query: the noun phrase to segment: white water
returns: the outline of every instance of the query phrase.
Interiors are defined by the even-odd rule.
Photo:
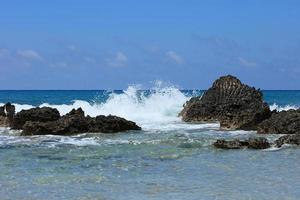
[[[139,92],[139,86],[130,86],[121,94],[111,93],[107,101],[99,103],[90,104],[89,102],[81,100],[75,100],[72,104],[66,105],[68,104],[55,105],[47,103],[41,104],[40,107],[46,106],[58,109],[61,115],[63,115],[69,112],[73,109],[82,108],[85,112],[85,114],[94,117],[98,115],[110,115],[108,114],[119,116],[135,122],[143,128],[143,130],[160,130],[164,131],[169,130],[189,130],[205,128],[213,128],[217,129],[220,125],[216,124],[194,124],[194,125],[182,123],[178,114],[181,110],[184,103],[190,98],[185,95],[178,89],[172,86],[163,87],[159,84],[156,86],[149,95]],[[270,106],[270,110],[277,110],[279,111],[291,109],[297,109],[297,107],[292,105],[280,106],[274,104]],[[29,109],[35,107],[31,105],[19,104],[15,104],[17,113],[23,109]]]
[[[73,109],[82,108],[85,112],[85,114],[93,117],[99,115],[108,115],[110,114],[119,116],[135,122],[142,127],[146,134],[158,134],[172,132],[186,134],[188,137],[192,130],[193,133],[205,129],[209,131],[201,131],[201,135],[214,136],[221,136],[225,134],[232,136],[238,136],[242,135],[255,134],[255,132],[239,131],[215,132],[219,129],[219,124],[191,124],[183,123],[178,115],[181,110],[184,103],[190,98],[185,95],[178,89],[172,86],[166,87],[156,87],[147,95],[139,91],[140,88],[136,86],[130,86],[121,94],[112,93],[105,102],[90,104],[88,101],[76,100],[71,104],[67,105],[68,104],[55,105],[47,103],[41,104],[40,107],[47,106],[58,109],[61,115],[63,115],[69,112]],[[1,129],[0,142],[1,145],[19,143],[24,144],[33,143],[44,144],[48,146],[53,146],[61,144],[72,144],[80,146],[91,145],[98,145],[114,143],[122,144],[123,143],[156,142],[157,139],[146,140],[124,139],[110,141],[109,138],[100,140],[96,137],[81,138],[80,136],[67,137],[53,136],[41,136],[33,137],[29,140],[26,138],[19,138],[12,130],[6,129]],[[291,109],[297,109],[297,107],[292,105],[280,106],[273,104],[270,109],[279,111]],[[17,113],[23,109],[29,109],[36,106],[21,104],[15,104]],[[46,140],[53,140],[53,142],[49,141]]]
[[[275,103],[271,105],[270,104],[270,109],[273,110],[281,111],[293,109],[297,109],[300,108],[294,105],[290,105],[280,106]]]
[[[168,128],[165,126],[170,126],[171,130],[175,123],[179,123],[178,126],[184,129],[190,125],[180,123],[181,119],[177,116],[183,105],[190,97],[185,96],[180,90],[172,86],[166,87],[162,87],[158,86],[151,91],[151,94],[147,95],[143,93],[139,92],[139,87],[135,86],[130,86],[121,94],[112,93],[106,102],[89,104],[89,102],[80,100],[75,100],[72,104],[68,105],[66,104],[56,105],[45,103],[40,105],[40,107],[46,106],[58,109],[61,115],[63,115],[69,112],[74,108],[76,109],[81,107],[85,112],[85,114],[94,117],[98,115],[110,115],[108,114],[119,116],[135,122],[140,125],[144,129],[149,129]],[[31,105],[15,104],[17,113],[23,109],[29,109],[35,107]]]

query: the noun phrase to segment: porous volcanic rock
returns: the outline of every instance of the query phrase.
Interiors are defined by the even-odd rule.
[[[126,120],[126,119],[115,116],[103,116],[101,115],[94,118],[84,115],[84,111],[80,108],[76,110],[74,109],[69,113],[63,116],[56,121],[42,122],[37,122],[27,121],[23,127],[22,135],[43,135],[47,134],[58,135],[69,135],[81,133],[113,133],[125,131],[130,130],[141,130],[141,128],[131,121]]]
[[[300,134],[300,109],[295,110],[291,109],[287,111],[285,111],[277,112],[272,114],[271,117],[263,121],[263,122],[258,125],[258,130],[257,128],[258,133],[265,134]]]
[[[258,124],[271,115],[271,112],[268,105],[263,100],[263,96],[261,91],[244,84],[234,76],[228,75],[218,78],[213,84],[201,97],[195,97],[186,102],[183,109],[179,114],[182,118],[183,121],[196,123],[203,122],[220,122],[221,128],[228,129],[256,130]]]
[[[284,144],[299,145],[300,145],[300,134],[288,134],[290,135],[285,135],[279,138],[274,142],[277,147],[281,147]]]
[[[216,148],[225,149],[237,149],[246,148],[246,147],[250,149],[265,149],[270,147],[270,144],[267,139],[262,137],[257,137],[259,138],[251,138],[242,141],[237,139],[229,141],[221,139],[222,140],[218,140],[213,144]]]
[[[35,122],[44,122],[55,121],[59,119],[60,118],[60,114],[58,110],[53,108],[47,107],[41,107],[43,108],[36,107],[38,108],[34,108],[26,110],[22,110],[15,115],[13,119],[13,124],[12,122],[11,128],[16,129],[22,129],[24,124],[28,121]]]
[[[4,106],[0,106],[0,126],[3,127],[7,127],[11,125],[12,123],[13,118],[15,114],[15,106],[10,103],[6,103]]]

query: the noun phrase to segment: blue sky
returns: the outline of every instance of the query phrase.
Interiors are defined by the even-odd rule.
[[[130,84],[141,84],[145,87],[151,87],[154,80],[161,80],[171,83],[182,89],[206,89],[219,75],[230,74],[238,76],[244,82],[263,89],[300,89],[300,0],[245,0],[241,1],[231,0],[153,0],[149,1],[135,0],[105,0],[2,0],[0,4],[0,89],[120,89],[125,88]]]

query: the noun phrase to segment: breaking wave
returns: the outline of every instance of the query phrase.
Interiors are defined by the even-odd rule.
[[[58,109],[61,115],[63,115],[69,112],[74,108],[76,109],[80,107],[85,111],[85,114],[93,117],[99,115],[116,115],[136,122],[141,125],[151,125],[165,123],[180,122],[178,115],[184,103],[190,98],[184,94],[178,89],[172,86],[162,87],[159,84],[149,92],[143,91],[142,92],[138,86],[130,86],[120,94],[114,93],[110,94],[108,98],[105,102],[91,103],[81,100],[74,100],[72,104],[63,104],[57,105],[46,103],[41,104],[40,107],[46,106]],[[23,109],[29,109],[36,106],[19,104],[15,104],[17,113]]]
[[[106,100],[91,103],[83,100],[75,100],[70,104],[57,104],[44,103],[38,106],[42,107],[46,106],[58,109],[61,115],[63,115],[69,112],[73,109],[82,108],[85,112],[85,114],[94,117],[98,115],[116,115],[135,122],[143,128],[143,130],[158,130],[162,131],[171,130],[192,130],[204,128],[211,128],[215,129],[220,126],[217,124],[194,124],[194,125],[183,123],[178,115],[182,108],[184,103],[191,98],[194,94],[188,94],[184,93],[177,88],[173,86],[162,87],[162,85],[159,81],[151,91],[142,91],[139,86],[130,86],[120,94],[121,93],[111,93]],[[270,107],[271,110],[277,110],[279,111],[299,108],[296,106],[290,105],[280,106],[274,103]],[[22,104],[15,104],[17,113],[23,109],[28,109],[36,107],[32,105]]]
[[[288,105],[280,106],[275,103],[274,102],[271,106],[270,104],[270,109],[273,110],[281,111],[293,109],[298,109],[299,107],[295,105]]]

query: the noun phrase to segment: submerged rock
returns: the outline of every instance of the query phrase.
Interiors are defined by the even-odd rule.
[[[15,114],[15,106],[10,103],[6,103],[4,106],[0,106],[0,126],[3,127],[7,127],[11,125],[12,123],[13,118]]]
[[[266,138],[260,137],[256,138],[250,138],[246,140],[242,141],[237,139],[229,141],[223,140],[224,139],[218,140],[213,144],[216,148],[227,149],[237,149],[246,148],[246,147],[250,149],[265,149],[270,147],[270,143],[268,142]]]
[[[43,135],[47,134],[58,135],[67,135],[90,132],[91,133],[113,133],[125,131],[130,130],[141,130],[141,128],[131,121],[126,120],[126,119],[114,116],[98,116],[94,118],[87,116],[85,118],[84,111],[80,108],[76,110],[74,108],[72,111],[55,121],[43,122],[37,122],[27,121],[23,127],[22,135]]]
[[[221,128],[230,129],[256,130],[258,124],[271,115],[271,112],[268,105],[264,102],[262,93],[254,88],[244,84],[234,76],[229,75],[221,77],[212,84],[214,85],[204,93],[202,97],[195,97],[186,102],[183,109],[179,115],[182,116],[182,120],[188,122],[220,122]]]
[[[16,129],[22,129],[24,124],[29,121],[34,122],[46,122],[58,120],[60,117],[59,111],[56,109],[48,107],[44,107],[40,108],[39,107],[30,109],[26,110],[23,110],[17,113],[14,117],[13,122],[11,126],[11,128]]]
[[[258,126],[258,130],[257,128],[258,133],[269,134],[300,134],[300,109],[296,110],[292,110],[277,112],[272,114],[271,117],[265,120],[261,123]]]

